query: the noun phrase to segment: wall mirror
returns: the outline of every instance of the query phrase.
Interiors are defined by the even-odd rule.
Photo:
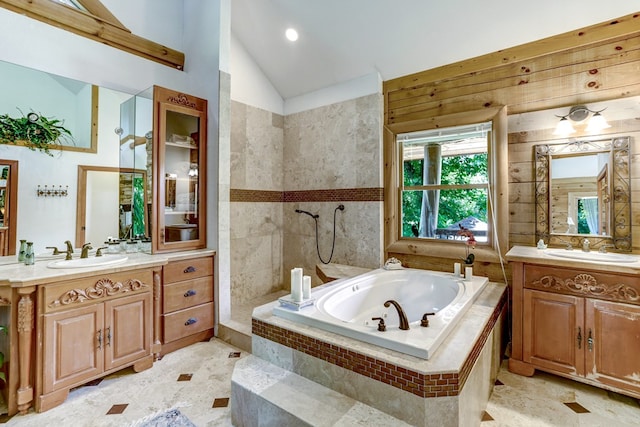
[[[6,227],[6,255],[16,254],[16,242],[20,239],[33,240],[36,255],[50,254],[49,246],[62,247],[65,240],[90,242],[94,245],[101,243],[110,235],[117,237],[119,218],[119,199],[108,206],[114,209],[113,221],[109,223],[116,231],[102,232],[102,226],[107,223],[97,220],[87,223],[83,217],[78,217],[78,210],[91,214],[101,212],[109,193],[119,195],[119,183],[116,178],[111,189],[93,189],[89,194],[85,191],[78,191],[78,165],[87,165],[119,169],[119,137],[114,130],[120,126],[120,105],[132,98],[132,94],[62,77],[49,73],[0,61],[3,95],[0,101],[0,113],[16,118],[33,111],[64,121],[64,126],[72,131],[74,145],[55,151],[53,158],[12,144],[0,144],[2,163],[15,162],[15,168],[11,166],[10,173],[17,170],[17,162],[20,161],[21,177],[15,197],[10,197],[9,208],[18,207],[15,214],[4,215],[0,228]],[[61,197],[45,197],[37,195],[36,190],[40,186],[68,188],[68,195]],[[78,238],[79,227],[84,227],[85,238]],[[93,172],[89,172],[87,180],[92,185],[98,183],[99,179],[92,184]],[[46,211],[47,221],[42,220],[42,213]],[[140,166],[145,174],[147,166]]]
[[[605,245],[613,245],[618,251],[631,251],[630,154],[630,144],[629,137],[617,137],[608,139],[576,141],[558,144],[541,144],[534,147],[535,162],[536,240],[542,239],[552,245],[566,245],[579,246],[586,237],[594,249]]]
[[[14,118],[25,116],[32,111],[48,118],[54,118],[61,121],[63,126],[69,130],[73,138],[68,140],[61,140],[56,149],[97,153],[98,87],[87,83],[24,67],[6,62],[0,60],[0,90],[2,94],[0,98],[0,114],[6,114]]]

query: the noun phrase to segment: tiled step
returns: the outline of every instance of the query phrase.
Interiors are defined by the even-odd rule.
[[[218,338],[246,352],[250,353],[252,350],[250,326],[247,328],[245,325],[233,320],[229,320],[224,324],[219,324],[218,331]]]
[[[391,426],[397,427],[410,425],[402,421],[367,405],[272,364],[255,356],[247,356],[236,363],[232,376],[231,408],[233,425],[237,427],[272,426],[346,426],[360,425]]]

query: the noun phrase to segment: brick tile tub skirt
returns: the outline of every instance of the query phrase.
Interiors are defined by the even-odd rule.
[[[258,336],[375,380],[424,398],[452,396],[457,396],[462,389],[473,367],[506,305],[508,292],[504,291],[488,321],[467,357],[459,372],[439,372],[426,374],[395,365],[355,351],[319,340],[254,318],[252,320],[252,333]]]

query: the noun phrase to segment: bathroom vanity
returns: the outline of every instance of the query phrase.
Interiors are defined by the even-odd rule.
[[[2,367],[7,379],[3,391],[9,414],[24,413],[32,406],[40,413],[63,403],[71,389],[129,366],[136,372],[150,368],[160,355],[211,337],[214,331],[213,280],[214,250],[201,250],[154,255],[140,253],[128,254],[124,262],[79,268],[48,268],[49,260],[41,260],[30,266],[15,262],[15,257],[0,257],[0,322],[9,329],[2,350],[5,354],[5,362]]]
[[[611,260],[587,261],[588,253],[581,257],[578,250],[570,259],[536,248],[515,246],[506,254],[512,269],[512,319],[513,331],[511,356],[509,360],[509,371],[529,377],[538,369],[639,398],[640,394],[640,360],[637,356],[640,352],[640,257],[626,254],[624,258],[611,256]],[[593,258],[598,259],[597,254],[592,254]]]

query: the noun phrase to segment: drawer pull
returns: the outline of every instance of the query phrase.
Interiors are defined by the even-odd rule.
[[[188,290],[188,291],[184,293],[184,297],[188,297],[196,295],[197,292],[195,290],[192,289]]]
[[[188,326],[196,323],[197,321],[197,319],[195,318],[190,318],[185,322],[185,326]]]
[[[196,271],[196,268],[193,266],[187,266],[189,267],[185,268],[183,272],[186,274],[187,273],[192,273]]]

